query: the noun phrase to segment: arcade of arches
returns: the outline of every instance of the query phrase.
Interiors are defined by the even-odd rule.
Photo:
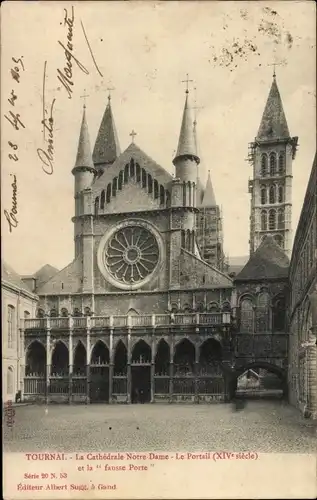
[[[223,350],[219,341],[212,337],[201,338],[197,344],[188,338],[180,338],[173,343],[162,337],[155,339],[151,337],[148,343],[145,338],[133,339],[128,349],[127,343],[123,339],[94,340],[87,354],[87,349],[82,340],[74,341],[71,349],[61,340],[53,342],[48,351],[42,342],[37,340],[30,343],[26,351],[24,390],[26,397],[37,394],[38,398],[44,398],[48,401],[99,402],[123,402],[142,403],[160,401],[224,401],[228,398],[229,380],[223,361]],[[113,343],[113,350],[108,349],[109,340]]]

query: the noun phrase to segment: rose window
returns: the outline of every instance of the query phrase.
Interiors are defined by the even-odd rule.
[[[106,245],[104,260],[108,272],[115,280],[125,284],[136,284],[141,282],[151,274],[155,269],[159,260],[159,250],[157,241],[154,235],[147,229],[141,226],[128,226],[117,230],[109,239]]]

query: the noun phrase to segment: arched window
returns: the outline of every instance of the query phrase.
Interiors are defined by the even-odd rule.
[[[112,196],[116,196],[117,186],[118,182],[118,178],[116,176],[113,180],[112,185]]]
[[[151,194],[153,193],[153,182],[152,177],[149,173],[148,176],[148,193]]]
[[[272,311],[273,321],[273,331],[283,331],[285,327],[285,298],[283,297],[277,297],[277,298],[273,300],[273,307]]]
[[[256,331],[259,332],[265,332],[269,330],[269,308],[270,300],[268,292],[261,292],[258,297],[256,312]]]
[[[158,182],[157,180],[154,180],[154,199],[157,199],[159,195],[159,191]]]
[[[261,214],[261,230],[266,230],[267,228],[267,215],[266,211],[262,211]]]
[[[262,154],[261,159],[261,176],[264,177],[267,175],[267,164],[268,164],[267,160],[267,156],[266,154]]]
[[[111,199],[111,184],[110,182],[107,186],[106,195],[106,202],[109,203],[110,203]]]
[[[284,240],[282,235],[276,235],[275,234],[274,239],[278,245],[282,248],[284,248]]]
[[[285,171],[285,160],[284,153],[280,153],[279,156],[278,165],[278,169],[279,175],[283,175]]]
[[[137,162],[136,167],[136,181],[139,182],[141,181],[141,169],[139,164]]]
[[[53,307],[50,311],[50,317],[57,317],[58,315],[57,310],[54,308]]]
[[[278,229],[284,229],[284,213],[283,209],[279,209],[278,212]]]
[[[246,298],[241,301],[240,312],[240,329],[242,333],[252,333],[253,331],[253,305],[251,299],[247,298]]]
[[[144,169],[142,167],[142,187],[145,188],[146,188],[147,180],[147,175]]]
[[[270,204],[274,204],[275,202],[275,186],[271,185],[273,186],[270,186],[269,191],[269,202]]]
[[[118,185],[118,190],[122,190],[123,180],[123,171],[121,171],[119,172]]]
[[[269,213],[269,230],[273,230],[276,229],[276,211],[274,210],[270,210]]]
[[[160,187],[160,205],[164,205],[165,203],[165,191],[163,186],[161,184]]]
[[[124,174],[124,183],[128,183],[129,175],[129,164],[127,164],[125,165]]]
[[[8,348],[12,348],[15,340],[15,310],[14,306],[10,305],[7,308],[7,321],[8,341]]]
[[[101,210],[103,210],[105,205],[105,192],[106,191],[102,190],[100,200],[100,206]]]
[[[7,394],[9,395],[13,395],[14,391],[14,371],[12,366],[9,366],[7,372]]]
[[[278,201],[279,203],[283,203],[284,199],[284,191],[283,186],[279,186],[278,189]]]
[[[95,214],[97,217],[99,210],[99,197],[96,197],[95,202]]]
[[[261,204],[263,205],[267,203],[267,190],[265,186],[261,186]]]
[[[269,158],[270,160],[270,176],[276,176],[276,155],[275,153],[271,153]]]
[[[134,178],[135,174],[135,166],[133,158],[130,161],[130,174],[131,178]]]
[[[166,207],[169,207],[170,205],[170,195],[169,191],[167,191],[165,192],[166,196]]]

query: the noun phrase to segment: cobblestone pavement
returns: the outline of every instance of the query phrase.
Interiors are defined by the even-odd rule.
[[[148,405],[56,405],[46,406],[22,406],[15,409],[15,421],[12,429],[8,428],[4,422],[4,451],[63,451],[68,452],[83,451],[221,451],[294,452],[317,452],[316,426],[313,422],[302,418],[298,411],[281,402],[261,401],[250,401],[244,410],[235,412],[230,404],[206,405],[165,405],[160,404]]]

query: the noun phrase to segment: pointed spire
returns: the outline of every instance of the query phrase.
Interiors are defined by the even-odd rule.
[[[186,89],[186,96],[180,133],[177,151],[176,155],[173,161],[174,165],[179,157],[185,156],[189,156],[193,157],[197,164],[200,162],[197,152],[195,136],[195,131],[193,126],[193,122],[191,114],[191,111],[188,100],[189,91]]]
[[[91,149],[88,128],[86,117],[86,106],[84,103],[83,109],[83,113],[81,126],[79,139],[76,160],[74,168],[78,168],[83,167],[90,168],[95,171],[91,153]]]
[[[266,104],[259,129],[256,139],[263,140],[286,139],[290,137],[289,130],[283,108],[283,106],[276,80],[275,68],[274,67],[273,80],[268,98]]]
[[[202,203],[202,207],[212,207],[217,206],[214,192],[211,179],[210,170],[208,172],[208,176],[206,186]]]
[[[95,144],[93,154],[93,158],[94,164],[112,164],[121,153],[119,142],[116,129],[112,112],[111,103],[111,97],[109,93],[108,99],[108,103],[102,119]]]

